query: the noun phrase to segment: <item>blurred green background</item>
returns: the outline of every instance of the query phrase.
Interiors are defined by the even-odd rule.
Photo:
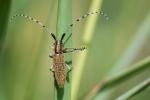
[[[18,17],[11,23],[9,22],[11,17],[12,16],[17,13],[23,13],[34,17],[38,19],[44,23],[49,27],[49,32],[55,32],[56,28],[57,8],[58,0],[0,0],[0,67],[0,100],[54,100],[54,95],[53,76],[49,69],[52,65],[52,60],[48,56],[51,51],[50,44],[54,43],[50,36],[50,35],[44,32],[39,26],[32,22],[28,21],[23,18]],[[150,39],[150,0],[103,0],[101,7],[104,11],[109,16],[109,20],[107,22],[102,16],[98,17],[91,44],[89,46],[88,55],[86,61],[85,67],[84,67],[77,96],[77,100],[82,100],[91,89],[98,83],[107,76],[124,70],[130,65],[135,63],[149,56],[150,56],[150,45],[149,47]],[[150,76],[150,69],[112,88],[108,91],[103,93],[103,96],[99,95],[96,100],[112,100]],[[73,20],[79,17],[88,12],[89,8],[91,4],[92,0],[72,0],[72,12]],[[80,47],[83,43],[81,41],[83,34],[83,30],[87,20],[76,25],[73,29],[73,47]],[[150,90],[148,89],[136,96],[131,100],[149,100],[150,96]],[[73,61],[75,61],[79,53],[73,53]]]

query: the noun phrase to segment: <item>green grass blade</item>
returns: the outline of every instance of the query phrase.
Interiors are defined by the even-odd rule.
[[[120,74],[115,75],[111,77],[107,78],[101,82],[94,88],[93,89],[90,93],[91,94],[88,94],[86,98],[88,99],[85,100],[91,100],[88,98],[93,98],[96,94],[97,95],[102,91],[114,86],[115,85],[117,85],[122,82],[129,78],[131,78],[131,77],[143,72],[143,71],[148,69],[150,65],[150,57],[146,59],[145,59],[138,63],[133,66],[132,66],[128,69],[122,72],[120,72]]]
[[[71,6],[72,8],[71,4],[71,0],[58,0],[58,6],[57,21],[56,38],[59,39],[60,39],[62,35],[65,31],[66,27],[71,23],[71,9],[72,11]],[[71,77],[72,77],[71,73],[72,75],[71,71],[67,77],[70,78],[68,79],[70,80],[65,82],[65,86],[64,89],[58,89],[56,85],[55,96],[55,100],[71,100]],[[69,39],[69,40],[66,44],[65,46],[67,47],[71,47],[72,45],[72,39]],[[68,61],[72,60],[72,57],[70,53],[69,55],[67,55],[65,56],[65,60]],[[71,29],[69,33],[65,33],[67,34],[66,38],[71,32]]]
[[[115,100],[127,100],[136,95],[140,93],[144,90],[148,88],[150,85],[150,78],[147,79],[143,82],[133,88],[122,95]]]
[[[1,0],[0,3],[0,8],[1,6],[0,13],[0,46],[1,46],[0,50],[2,50],[3,43],[5,42],[6,32],[8,21],[8,17],[10,8],[11,0]]]
[[[120,70],[124,69],[124,68],[129,66],[130,63],[131,65],[131,61],[132,63],[134,59],[135,60],[138,54],[140,49],[143,45],[145,40],[149,37],[150,29],[149,27],[150,23],[150,13],[148,13],[148,14],[143,21],[143,22],[137,30],[134,37],[131,42],[131,43],[125,51],[119,60],[118,62],[117,60],[117,62],[113,69],[108,76],[110,76],[114,74]],[[102,93],[97,94],[97,98],[99,99],[100,98],[110,97],[109,96],[112,92],[111,88],[110,90],[106,91],[105,91]],[[105,96],[102,95],[105,94]]]
[[[84,66],[86,62],[87,56],[88,55],[87,50],[85,52],[81,52],[77,58],[77,60],[75,64],[76,68],[74,68],[73,82],[72,97],[73,100],[76,100],[78,96],[78,91],[81,78],[83,72]],[[86,43],[85,44],[89,51],[89,48],[88,48],[92,40],[93,35],[97,19],[98,19],[98,15],[93,16],[91,19],[89,16],[88,21],[85,26],[83,34],[82,43]],[[94,0],[93,2],[92,0],[90,7],[89,12],[97,10],[101,8],[102,0]]]
[[[125,51],[121,57],[122,58],[118,60],[115,66],[113,71],[111,72],[112,74],[117,72],[117,71],[122,69],[122,68],[126,67],[133,62],[138,55],[139,52],[141,48],[145,42],[145,40],[149,37],[150,33],[149,24],[150,26],[150,12],[149,14],[141,25],[141,26],[137,31],[134,37],[131,42],[131,43],[127,49],[126,51],[125,49]]]
[[[5,87],[4,78],[6,77],[3,77],[4,69],[3,61],[4,61],[3,57],[5,56],[3,54],[4,50],[4,46],[6,35],[7,37],[6,30],[7,32],[8,17],[10,8],[11,0],[1,0],[0,3],[0,8],[1,6],[0,13],[0,100],[6,100],[5,93],[4,95],[5,91],[5,89],[4,85]]]

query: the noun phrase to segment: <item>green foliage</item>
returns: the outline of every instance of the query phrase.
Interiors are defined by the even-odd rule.
[[[128,91],[124,94],[117,98],[117,100],[127,100],[133,97],[146,89],[150,86],[150,78],[147,79],[143,82],[136,86],[132,89]]]
[[[7,31],[8,18],[10,9],[11,1],[12,0],[1,0],[0,3],[0,8],[1,6],[0,13],[0,100],[4,100],[6,97],[4,90],[5,91],[6,91],[5,82],[6,82],[5,79],[7,77],[4,77],[5,73],[7,73],[7,71],[4,65],[4,63],[5,63],[7,59],[6,58],[6,54],[7,56],[5,49],[5,43],[7,40],[6,41],[7,35],[6,33]]]
[[[64,96],[64,100],[70,99],[73,91],[74,93],[74,97],[78,100],[82,100],[100,81],[121,71],[128,68],[131,64],[137,63],[146,57],[150,56],[150,49],[149,45],[150,41],[149,28],[150,24],[148,18],[149,20],[150,5],[149,7],[150,1],[148,0],[133,0],[129,1],[121,0],[99,0],[87,1],[79,0],[57,0],[59,1],[51,0],[47,0],[43,1],[39,0],[13,0],[13,3],[9,0],[1,0],[0,3],[0,45],[0,100],[52,100],[56,99],[57,93],[54,85],[54,81],[53,74],[48,70],[52,65],[52,61],[47,55],[53,50],[48,46],[54,43],[52,39],[51,39],[50,35],[46,33],[34,23],[27,21],[22,18],[16,18],[13,23],[9,23],[9,18],[17,13],[23,13],[35,17],[48,26],[50,32],[56,33],[58,39],[65,30],[66,28],[71,22],[71,12],[73,12],[73,20],[86,13],[91,10],[96,10],[99,8],[103,9],[105,13],[109,16],[109,21],[105,21],[105,19],[101,16],[97,16],[93,15],[87,19],[84,20],[80,23],[76,24],[73,28],[73,46],[72,43],[72,39],[69,40],[65,46],[66,47],[82,47],[82,44],[84,44],[88,47],[86,56],[82,56],[83,58],[85,57],[84,62],[78,62],[79,60],[78,56],[84,54],[86,52],[74,53],[73,60],[73,77],[77,77],[72,79],[72,73],[69,74],[70,82],[65,84]],[[97,96],[98,100],[105,100],[114,99],[124,93],[128,90],[149,77],[149,69],[144,71],[133,77],[127,78],[127,80],[122,83],[113,86],[105,91],[99,92]],[[133,98],[133,100],[145,100],[150,97],[149,95],[149,91],[146,90],[141,93]],[[96,9],[91,6],[93,3],[100,2],[100,4]],[[66,61],[71,60],[72,57],[71,54],[66,54]],[[89,19],[94,20],[96,16],[97,18],[93,25]],[[72,85],[72,88],[76,88],[71,91],[71,83],[75,84],[76,81],[78,85]],[[86,37],[89,37],[90,42],[83,39]],[[77,69],[81,69],[80,72],[76,71]],[[68,32],[66,37],[72,32]],[[71,1],[73,5],[71,7]]]
[[[137,74],[141,73],[146,70],[149,70],[150,69],[149,65],[150,67],[150,57],[148,58],[147,58],[142,61],[141,61],[138,63],[125,70],[120,72],[116,75],[110,76],[108,77],[104,80],[100,82],[101,83],[96,86],[95,87],[91,92],[87,95],[86,100],[89,100],[95,96],[99,95],[101,92],[107,89],[108,90],[112,87],[113,87],[120,84],[121,83],[122,83],[128,79],[133,77],[134,76],[139,75]]]

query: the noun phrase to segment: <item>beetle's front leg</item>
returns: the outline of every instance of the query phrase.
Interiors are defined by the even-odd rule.
[[[49,54],[49,57],[52,58],[53,58],[54,54]]]
[[[50,71],[54,72],[54,69],[52,65],[50,68]],[[52,58],[54,57],[54,54],[49,54],[49,57]]]
[[[81,51],[87,48],[83,47],[81,48],[67,48],[63,49],[63,53],[68,53],[76,51]]]
[[[51,54],[50,52],[49,57],[52,58],[53,58],[54,54]],[[51,48],[54,49],[54,46],[50,45]]]

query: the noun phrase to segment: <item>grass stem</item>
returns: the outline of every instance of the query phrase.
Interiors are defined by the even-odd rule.
[[[71,0],[58,0],[58,8],[57,12],[58,10],[57,15],[58,17],[57,18],[56,33],[56,38],[60,40],[60,39],[62,35],[65,31],[66,27],[71,23],[71,9],[72,11],[71,7],[72,8],[71,4]],[[67,77],[69,80],[70,81],[66,81],[65,84],[64,88],[62,89],[58,88],[55,84],[56,89],[55,94],[55,100],[71,100],[71,79],[72,75],[71,75],[72,73],[70,72]],[[69,39],[65,46],[67,47],[71,47],[72,45],[72,39]],[[66,61],[70,60],[68,61],[72,60],[72,57],[70,53],[69,55],[67,55],[66,54],[65,59]],[[71,29],[69,33],[66,33],[67,37],[71,32]]]

